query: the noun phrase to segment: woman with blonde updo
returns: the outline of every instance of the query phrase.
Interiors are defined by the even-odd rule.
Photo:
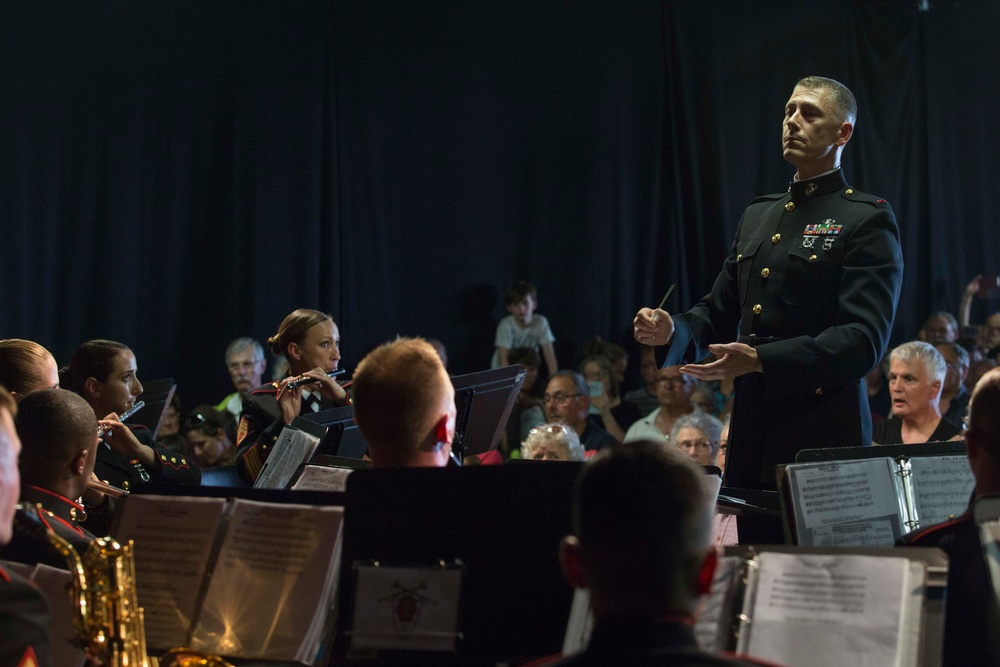
[[[0,339],[0,385],[6,387],[16,401],[20,401],[26,394],[39,390],[59,387],[58,367],[55,360],[48,350],[36,342],[20,339]]]
[[[255,481],[282,429],[298,416],[349,404],[347,391],[327,375],[338,369],[340,358],[340,336],[338,328],[330,315],[312,309],[297,309],[284,318],[277,333],[267,340],[274,355],[284,355],[289,363],[289,373],[279,381],[269,383],[250,392],[243,400],[243,410],[237,435],[237,464],[241,477],[250,484]],[[293,386],[303,379],[310,379],[309,383]]]

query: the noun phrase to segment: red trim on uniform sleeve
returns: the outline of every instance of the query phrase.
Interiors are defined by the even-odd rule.
[[[35,653],[32,646],[28,646],[16,667],[38,667],[39,664]]]
[[[913,534],[908,540],[909,544],[913,545],[917,542],[938,531],[946,528],[950,528],[960,523],[972,520],[972,515],[967,513],[958,516],[951,520],[945,522],[930,526]]]
[[[11,578],[9,574],[1,567],[0,568],[0,579],[2,579],[5,583],[9,583],[11,582]]]

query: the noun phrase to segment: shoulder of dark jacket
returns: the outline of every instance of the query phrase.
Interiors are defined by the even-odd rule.
[[[901,537],[898,542],[905,545],[919,546],[922,541],[940,536],[946,531],[972,521],[973,519],[972,514],[967,512],[946,521],[929,526],[925,528],[919,529]]]
[[[781,200],[783,198],[788,195],[788,191],[784,192],[762,195],[757,197],[751,201],[751,204],[770,202]]]
[[[258,387],[250,391],[250,395],[272,394],[276,394],[278,389],[279,383],[277,382],[271,382],[264,385]]]
[[[849,201],[868,205],[877,208],[887,209],[891,208],[886,200],[877,196],[865,193],[852,188],[847,188],[841,191],[841,197]]]

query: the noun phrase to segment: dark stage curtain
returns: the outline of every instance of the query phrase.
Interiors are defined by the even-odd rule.
[[[437,337],[447,343],[453,372],[468,372],[488,365],[503,287],[521,277],[538,285],[540,310],[553,324],[561,366],[575,365],[580,342],[593,335],[626,341],[635,309],[656,303],[671,282],[679,286],[667,307],[687,308],[710,287],[745,205],[756,195],[785,189],[794,171],[780,159],[780,113],[796,79],[807,74],[830,75],[850,85],[861,101],[858,127],[843,160],[850,183],[890,200],[901,223],[907,272],[895,340],[911,338],[927,312],[955,308],[970,275],[998,272],[992,219],[998,215],[992,110],[998,55],[988,31],[1000,18],[996,6],[976,5],[917,11],[914,2],[743,0],[628,2],[384,0],[210,2],[131,0],[60,2],[11,1],[0,5],[0,336],[37,339],[65,363],[78,343],[97,336],[121,340],[136,350],[141,377],[174,376],[187,407],[231,392],[221,359],[228,340],[244,334],[266,339],[287,312],[302,305],[330,311],[342,329],[344,366],[351,369],[369,348],[398,334]]]

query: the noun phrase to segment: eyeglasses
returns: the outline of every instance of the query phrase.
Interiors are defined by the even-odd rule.
[[[676,444],[680,449],[685,450],[707,451],[711,450],[711,443],[706,440],[701,440],[695,441],[685,440],[683,441],[678,441]]]
[[[546,394],[542,397],[543,403],[547,404],[548,403],[553,402],[558,405],[562,405],[574,398],[582,396],[585,394],[579,393],[567,395],[563,394],[550,395]]]
[[[536,435],[542,433],[562,434],[566,432],[566,427],[560,424],[549,424],[551,425],[533,427],[529,431],[529,435]]]

